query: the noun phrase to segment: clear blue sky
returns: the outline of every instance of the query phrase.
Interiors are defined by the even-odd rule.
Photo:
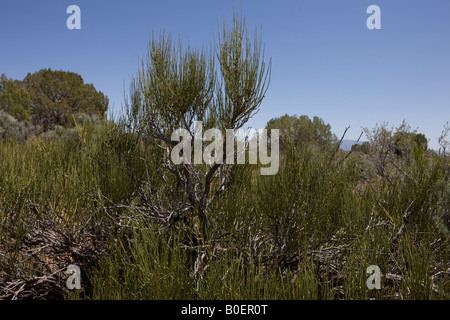
[[[250,30],[261,27],[267,57],[272,59],[272,73],[271,84],[260,111],[248,124],[255,128],[263,128],[268,120],[286,113],[321,117],[330,124],[334,133],[340,137],[347,125],[351,126],[346,138],[357,139],[362,126],[371,128],[384,121],[396,127],[405,119],[413,128],[417,128],[429,138],[431,147],[437,148],[437,140],[446,122],[450,120],[450,0],[316,0],[294,1],[242,0],[242,8]],[[230,21],[233,13],[233,0],[169,0],[161,1],[40,0],[2,0],[0,6],[0,72],[11,78],[22,80],[27,74],[45,68],[76,72],[110,98],[110,111],[119,112],[123,103],[124,89],[128,90],[129,78],[137,73],[139,58],[145,55],[150,32],[164,29],[194,46],[210,45],[217,33],[217,21]],[[381,8],[381,30],[370,30],[366,28],[367,7],[374,4]],[[67,30],[67,7],[73,3],[81,8],[81,30]],[[240,11],[241,1],[235,1],[237,7]]]

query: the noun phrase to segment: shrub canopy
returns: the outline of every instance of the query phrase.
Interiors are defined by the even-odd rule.
[[[50,69],[43,69],[38,72],[27,75],[24,81],[30,96],[31,106],[31,116],[33,124],[42,126],[44,130],[50,129],[57,125],[68,127],[73,127],[74,123],[73,116],[77,116],[81,114],[86,114],[91,116],[96,115],[103,118],[107,110],[109,101],[107,97],[101,92],[96,90],[92,84],[85,84],[81,76],[73,72],[57,71],[53,71]]]
[[[9,114],[18,120],[28,122],[31,116],[30,101],[30,96],[22,82],[7,78],[5,74],[2,74],[0,81],[0,109]]]

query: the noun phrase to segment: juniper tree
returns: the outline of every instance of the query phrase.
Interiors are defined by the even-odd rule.
[[[3,73],[0,78],[0,109],[12,116],[18,120],[28,122],[30,119],[31,114],[30,107],[30,96],[22,82],[8,79]]]
[[[81,76],[73,72],[57,71],[49,69],[43,69],[32,74],[30,72],[23,81],[29,94],[29,99],[31,102],[31,117],[33,124],[42,126],[45,131],[53,128],[57,125],[68,127],[74,127],[74,118],[84,114],[91,116],[105,117],[108,106],[109,100],[101,91],[97,91],[92,84],[86,84]]]
[[[245,20],[235,15],[231,27],[225,23],[219,28],[218,40],[212,49],[194,49],[189,46],[183,49],[181,41],[176,44],[171,37],[163,32],[158,38],[153,34],[148,46],[147,56],[141,60],[139,71],[132,81],[130,87],[130,95],[126,103],[130,123],[134,129],[161,151],[156,165],[157,176],[160,182],[159,187],[154,182],[146,184],[148,188],[142,205],[149,216],[157,219],[167,225],[174,225],[175,221],[183,220],[192,226],[192,231],[201,242],[207,238],[209,221],[208,214],[211,203],[225,187],[234,165],[228,165],[223,161],[210,164],[196,163],[176,165],[171,162],[169,152],[179,141],[172,141],[171,136],[174,131],[181,128],[186,129],[191,137],[191,147],[201,142],[203,151],[204,142],[195,138],[195,121],[203,121],[203,129],[217,128],[223,132],[227,129],[240,129],[258,111],[267,90],[270,78],[270,64],[265,63],[261,40],[257,33],[251,38],[245,24]],[[225,149],[222,153],[224,160],[226,156]]]
[[[295,146],[306,143],[313,146],[319,147],[323,150],[330,149],[333,143],[337,141],[337,137],[331,132],[331,126],[325,123],[324,120],[316,116],[312,120],[306,115],[299,116],[295,115],[291,116],[286,114],[285,115],[269,120],[266,126],[266,129],[278,128],[281,132],[281,137],[280,146],[283,151],[288,148],[290,143],[294,143]]]

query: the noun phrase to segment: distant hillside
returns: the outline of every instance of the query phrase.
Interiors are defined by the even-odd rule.
[[[341,149],[346,151],[350,151],[352,146],[357,143],[357,140],[344,139],[340,147]],[[360,145],[367,141],[359,141],[358,144]]]

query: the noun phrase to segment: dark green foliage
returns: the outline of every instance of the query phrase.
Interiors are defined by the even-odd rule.
[[[280,147],[283,151],[290,143],[294,143],[296,145],[306,144],[320,148],[323,150],[331,148],[331,143],[336,142],[337,138],[331,131],[330,125],[325,123],[321,118],[315,116],[312,121],[307,115],[295,116],[289,116],[287,114],[281,117],[272,119],[267,123],[266,129],[280,129]]]
[[[351,149],[353,153],[354,152],[361,152],[365,154],[369,154],[371,151],[370,143],[369,142],[365,142],[361,144],[354,144]]]
[[[69,127],[74,127],[74,122],[73,117],[77,118],[80,114],[86,114],[91,116],[96,115],[103,119],[108,108],[108,99],[103,93],[96,90],[92,84],[85,84],[81,76],[72,72],[58,71],[54,71],[50,69],[44,69],[32,74],[28,74],[24,81],[31,100],[31,106],[32,122],[43,127],[44,131],[58,125]]]
[[[415,135],[414,133],[414,141],[416,145],[416,146],[422,149],[427,150],[428,148],[428,141],[424,134],[420,133],[416,133]]]
[[[2,110],[15,118],[20,121],[28,122],[31,116],[30,101],[30,96],[22,82],[9,79],[2,73],[0,80],[0,111]]]

